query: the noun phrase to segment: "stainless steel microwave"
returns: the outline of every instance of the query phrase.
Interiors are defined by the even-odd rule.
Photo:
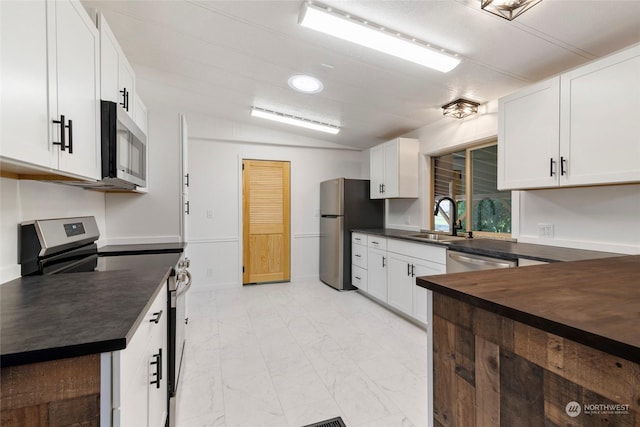
[[[114,102],[101,100],[101,146],[102,168],[102,182],[107,185],[119,188],[135,189],[135,186],[146,187],[147,159],[146,136],[121,106]]]

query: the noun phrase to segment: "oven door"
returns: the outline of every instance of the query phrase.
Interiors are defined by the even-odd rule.
[[[186,293],[191,285],[191,277],[189,273],[185,268],[173,273],[169,280],[170,305],[169,350],[169,365],[168,369],[169,373],[169,426],[174,427],[176,420],[176,396],[178,391],[180,375],[186,339],[186,327],[188,320],[186,309]]]

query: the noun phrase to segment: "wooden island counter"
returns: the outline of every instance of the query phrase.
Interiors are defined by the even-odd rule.
[[[519,426],[640,426],[640,255],[516,268],[423,277],[416,284],[433,291],[433,392],[434,426]]]

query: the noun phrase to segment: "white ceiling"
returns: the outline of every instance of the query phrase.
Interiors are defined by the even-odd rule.
[[[479,10],[479,0],[428,0],[418,1],[326,0],[326,4],[457,53],[463,58],[461,64],[451,72],[444,74],[318,33],[297,24],[302,1],[100,1],[86,0],[84,6],[102,11],[140,79],[164,90],[140,94],[151,108],[165,106],[289,132],[354,147],[366,148],[441,119],[441,106],[459,97],[486,103],[527,85],[640,41],[640,0],[544,0],[512,22]],[[328,135],[250,117],[249,112],[252,105],[340,125],[343,130],[337,135]],[[314,95],[301,94],[287,87],[287,78],[297,72],[316,76],[324,83],[325,91]]]

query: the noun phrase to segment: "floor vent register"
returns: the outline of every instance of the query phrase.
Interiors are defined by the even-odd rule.
[[[334,418],[319,422],[311,424],[302,427],[347,427],[341,418],[342,417],[337,417],[335,418]]]

